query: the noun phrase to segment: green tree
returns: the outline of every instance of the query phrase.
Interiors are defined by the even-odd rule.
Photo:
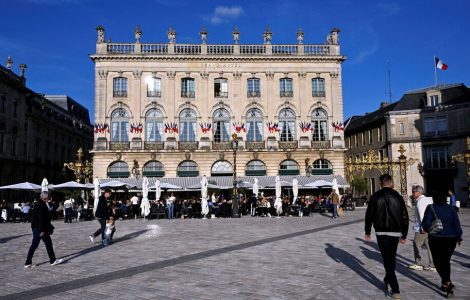
[[[351,183],[353,190],[353,194],[356,196],[361,196],[365,195],[368,189],[368,186],[367,179],[363,177],[356,177],[355,179],[354,177]]]

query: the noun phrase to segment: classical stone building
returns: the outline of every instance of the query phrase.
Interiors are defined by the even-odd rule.
[[[342,131],[335,131],[331,124],[343,120],[341,67],[345,57],[340,52],[338,29],[333,29],[325,42],[313,45],[303,43],[303,32],[299,29],[296,43],[288,45],[272,45],[272,33],[267,29],[264,33],[264,42],[256,45],[239,44],[240,33],[235,29],[233,33],[233,45],[207,44],[207,31],[201,30],[201,44],[180,44],[176,42],[176,31],[170,28],[167,43],[145,43],[141,41],[142,31],[137,27],[135,31],[135,43],[106,42],[104,28],[99,25],[96,53],[90,56],[95,65],[95,109],[94,174],[100,178],[152,176],[171,177],[200,176],[228,176],[233,174],[233,163],[231,143],[232,135],[237,133],[238,145],[236,166],[237,174],[243,176],[305,175],[326,174],[344,175],[344,144]]]
[[[24,75],[26,65],[20,65],[21,72],[19,76],[12,71],[12,62],[9,57],[6,68],[0,65],[0,185],[5,185],[27,181],[40,184],[42,179],[46,176],[51,183],[58,183],[61,179],[64,162],[74,161],[77,150],[81,147],[86,151],[92,148],[93,142],[93,128],[90,122],[87,109],[69,97],[62,95],[47,95],[39,94],[26,87],[26,79]],[[5,195],[9,192],[1,190],[0,195]]]
[[[353,163],[359,163],[369,159],[368,150],[373,150],[378,161],[387,160],[398,160],[400,144],[404,146],[408,160],[406,175],[408,183],[408,194],[411,195],[411,185],[415,183],[423,185],[428,194],[435,190],[444,194],[450,189],[454,191],[458,199],[464,202],[468,197],[468,184],[465,164],[456,160],[455,156],[466,152],[465,140],[470,134],[470,90],[463,84],[449,84],[415,90],[405,93],[399,101],[392,103],[383,103],[379,109],[363,116],[352,117],[345,128],[346,153],[348,160]],[[378,178],[381,172],[375,169],[365,171],[362,175],[369,180],[369,194],[380,188]],[[400,186],[399,179],[395,168],[396,186]]]

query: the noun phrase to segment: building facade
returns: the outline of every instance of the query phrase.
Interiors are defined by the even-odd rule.
[[[359,117],[352,117],[345,128],[346,156],[351,163],[360,163],[368,159],[368,150],[371,149],[376,155],[378,161],[396,161],[399,155],[399,147],[403,144],[408,161],[406,173],[408,184],[408,195],[411,195],[411,185],[415,183],[424,186],[428,195],[435,191],[447,194],[447,190],[452,190],[460,201],[466,202],[468,198],[468,182],[465,163],[454,158],[460,154],[464,154],[466,150],[466,137],[470,135],[470,90],[463,84],[450,84],[416,90],[408,92],[398,101],[394,103],[384,103],[378,110]],[[378,169],[365,170],[362,175],[369,180],[369,195],[379,188],[378,178],[382,172]],[[396,186],[399,186],[399,178],[396,178]]]
[[[340,52],[337,29],[332,30],[324,44],[312,45],[303,44],[303,32],[299,29],[296,45],[274,45],[271,41],[272,34],[268,29],[264,34],[264,43],[257,45],[239,44],[239,31],[233,31],[234,43],[229,45],[207,45],[207,31],[201,30],[202,44],[176,44],[176,33],[172,28],[168,32],[168,43],[150,44],[141,42],[142,31],[136,27],[134,43],[105,42],[104,28],[99,25],[96,53],[90,56],[95,65],[95,109],[94,174],[100,178],[149,176],[170,177],[201,176],[228,176],[234,173],[231,141],[233,133],[237,135],[238,143],[236,166],[237,173],[242,176],[328,174],[344,175],[344,146],[343,133],[334,131],[331,123],[343,120],[341,66],[345,58]]]
[[[26,66],[20,64],[21,72],[20,76],[11,71],[12,63],[10,58],[6,68],[0,65],[0,185],[7,185],[27,181],[39,184],[44,177],[48,178],[49,182],[56,183],[63,179],[62,174],[64,163],[74,161],[77,150],[81,147],[86,151],[93,147],[93,128],[89,119],[88,110],[69,97],[65,96],[51,96],[39,94],[27,88],[24,73]],[[0,190],[0,196],[5,197],[12,194],[8,191]]]

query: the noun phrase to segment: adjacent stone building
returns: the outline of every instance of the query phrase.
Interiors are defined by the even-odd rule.
[[[26,79],[24,75],[26,65],[20,65],[21,72],[19,76],[12,71],[12,62],[9,57],[6,68],[0,65],[0,185],[7,185],[27,181],[40,184],[43,178],[47,177],[50,183],[58,183],[61,179],[64,162],[74,161],[77,150],[81,147],[86,151],[92,148],[93,142],[93,128],[90,122],[88,110],[74,100],[67,96],[57,95],[51,96],[39,94],[26,87]],[[0,190],[0,196],[11,195],[8,191]]]
[[[99,25],[96,53],[90,56],[95,65],[95,109],[94,174],[100,178],[152,176],[167,177],[206,176],[229,176],[234,173],[231,143],[232,135],[237,133],[238,145],[236,169],[239,176],[331,174],[344,175],[344,147],[343,132],[334,130],[332,123],[340,123],[343,119],[341,67],[345,57],[340,52],[338,29],[333,29],[325,42],[313,45],[303,43],[304,33],[299,29],[296,43],[287,45],[272,44],[272,33],[267,29],[264,33],[264,43],[254,45],[241,44],[238,29],[233,31],[233,45],[207,44],[208,33],[203,29],[200,33],[202,44],[180,44],[176,42],[176,31],[170,28],[167,43],[145,43],[141,41],[142,33],[140,28],[135,29],[135,43],[105,42],[105,29]]]
[[[407,174],[408,188],[408,194],[411,194],[411,184],[416,183],[424,186],[428,194],[435,190],[444,194],[450,189],[454,191],[458,199],[464,202],[468,197],[468,184],[465,164],[456,160],[455,156],[465,153],[466,149],[465,139],[470,133],[470,90],[463,84],[449,84],[415,90],[406,93],[399,101],[392,103],[383,103],[379,109],[363,116],[356,116],[347,121],[345,132],[345,138],[347,150],[346,155],[347,159],[353,163],[368,159],[367,150],[372,149],[379,161],[386,160],[390,161],[398,158],[400,145],[404,146],[408,160]],[[379,188],[378,178],[381,172],[376,169],[364,171],[363,176],[369,180],[369,195]],[[395,178],[398,187],[400,178]],[[394,175],[398,174],[395,169]]]

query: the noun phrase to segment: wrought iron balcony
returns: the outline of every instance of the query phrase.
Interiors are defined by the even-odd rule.
[[[316,149],[326,149],[331,148],[331,144],[329,140],[324,140],[326,141],[311,141],[311,148]]]
[[[280,91],[280,97],[293,97],[293,91]]]
[[[181,92],[181,97],[184,98],[195,98],[195,92],[193,91],[187,91],[185,92]]]
[[[218,91],[219,92],[215,92],[214,95],[215,97],[222,98],[228,98],[228,92],[224,92]]]
[[[191,142],[180,141],[179,143],[178,141],[178,149],[181,150],[197,150],[198,148],[198,143],[197,141]]]
[[[212,149],[215,150],[231,150],[231,142],[212,142]]]
[[[147,91],[147,97],[161,97],[161,91]]]
[[[264,141],[258,142],[248,142],[248,140],[245,144],[246,149],[250,150],[259,149],[265,149],[265,143]]]
[[[147,150],[163,150],[164,148],[164,142],[145,142],[144,145],[144,149]]]
[[[315,97],[325,97],[325,91],[312,91],[312,96]]]
[[[279,141],[278,144],[279,148],[282,149],[297,149],[298,147],[298,141]]]
[[[119,98],[123,97],[127,97],[127,91],[113,91],[113,97],[117,97]]]
[[[112,150],[129,150],[130,146],[130,143],[128,142],[110,142],[109,145],[109,149]]]
[[[252,97],[261,97],[261,93],[258,89],[258,91],[248,91],[247,93],[247,97],[251,98]]]

